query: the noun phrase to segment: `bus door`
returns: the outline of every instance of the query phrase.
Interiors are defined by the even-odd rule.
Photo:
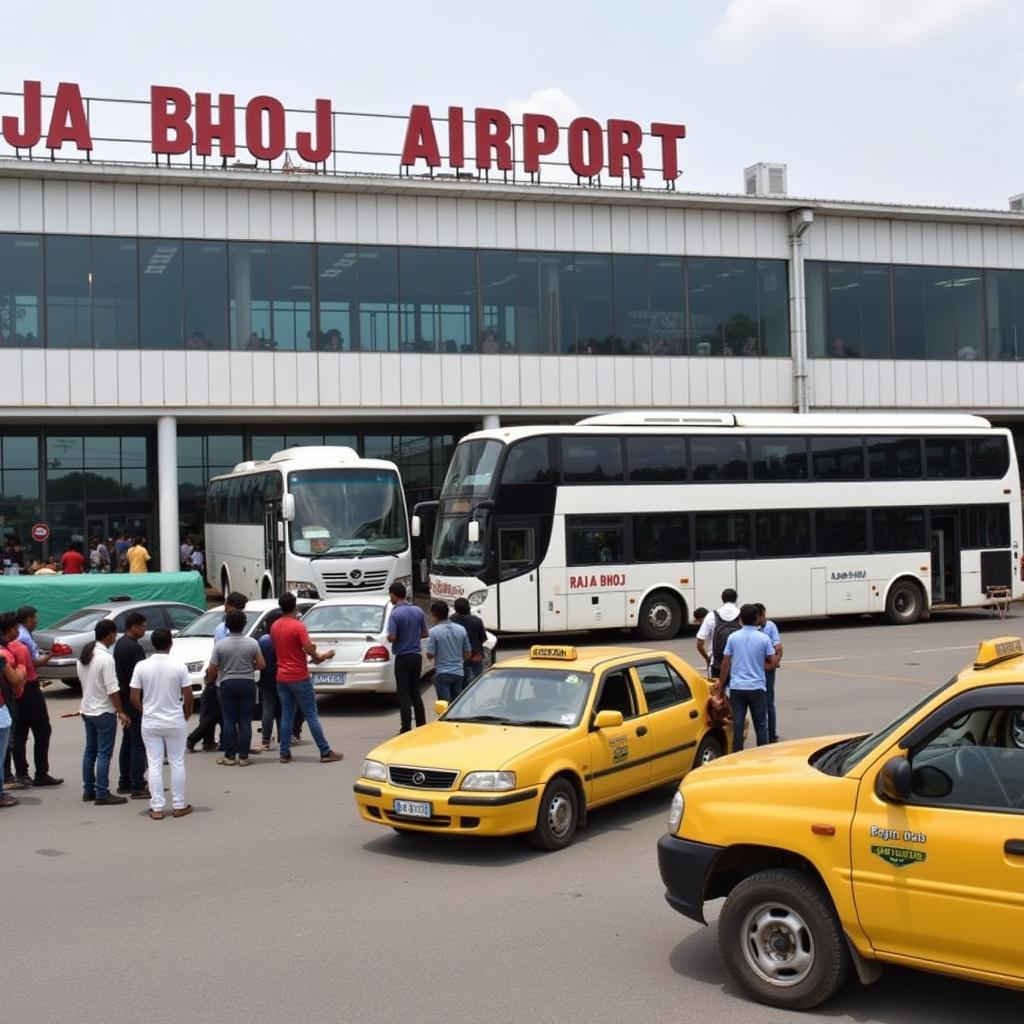
[[[946,509],[930,513],[930,558],[932,604],[957,604],[961,603],[960,584],[960,556],[958,511]]]
[[[279,596],[286,591],[284,535],[285,526],[281,516],[281,501],[266,501],[264,508],[264,565],[273,582],[273,595]]]
[[[502,631],[536,632],[539,627],[539,578],[537,545],[538,535],[538,522],[535,518],[496,519],[494,521],[494,533],[498,562],[497,602],[498,606],[498,629]]]

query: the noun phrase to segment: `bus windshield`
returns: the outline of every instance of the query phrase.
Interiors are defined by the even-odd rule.
[[[468,524],[471,518],[467,515],[445,516],[438,519],[435,532],[432,561],[433,567],[438,570],[452,568],[465,572],[482,569],[485,561],[485,549],[484,540],[487,528],[487,509],[478,509],[475,518],[479,525],[480,540],[472,544],[468,538]]]
[[[398,476],[394,472],[381,469],[318,468],[288,473],[288,488],[295,500],[295,516],[290,529],[291,550],[294,554],[308,557],[398,555],[408,548],[408,535],[403,496]]]
[[[474,440],[458,444],[442,488],[441,499],[459,496],[483,497],[492,493],[496,467],[503,447],[502,442],[495,440]]]

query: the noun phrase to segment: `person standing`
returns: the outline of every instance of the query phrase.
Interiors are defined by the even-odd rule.
[[[754,604],[745,604],[740,609],[741,628],[730,634],[726,640],[721,672],[719,679],[729,698],[733,716],[733,752],[743,749],[744,742],[743,731],[746,714],[749,708],[753,722],[758,746],[768,744],[766,681],[766,671],[774,669],[779,663],[769,636],[757,629],[758,612]]]
[[[5,785],[10,786],[13,782],[13,776],[8,780],[6,766],[9,742],[14,721],[11,714],[11,707],[22,691],[25,681],[25,670],[18,665],[9,645],[17,639],[17,619],[13,612],[0,613],[0,760],[5,766],[4,771],[0,773],[0,807],[8,807],[18,805],[18,800],[3,790]],[[17,784],[17,788],[24,788],[22,784]]]
[[[127,710],[131,725],[122,731],[118,762],[119,768],[119,779],[116,792],[120,794],[130,794],[132,799],[148,799],[150,795],[145,783],[146,759],[146,750],[141,730],[141,714],[131,702],[131,682],[136,666],[147,658],[140,642],[146,631],[148,621],[140,611],[129,612],[125,619],[125,632],[116,642],[112,650],[122,706]]]
[[[277,660],[269,630],[280,617],[281,611],[277,609],[267,613],[264,625],[266,630],[257,641],[264,659],[264,666],[261,670],[257,683],[261,715],[261,749],[269,752],[275,728],[279,741],[281,720],[280,703],[277,696]]]
[[[89,556],[90,564],[90,571],[94,573],[106,573],[110,571],[110,561],[109,550],[99,537],[92,537],[90,544],[90,552]]]
[[[265,661],[258,643],[254,638],[243,635],[248,621],[243,610],[233,609],[224,618],[229,635],[215,642],[207,672],[207,684],[219,683],[222,718],[222,737],[223,753],[217,764],[248,766],[252,736],[252,723],[255,700],[254,673],[265,668]]]
[[[122,706],[113,658],[110,652],[118,634],[113,620],[103,619],[95,625],[95,640],[85,645],[76,668],[82,691],[80,710],[85,730],[86,742],[83,758],[83,801],[94,801],[97,806],[125,804],[127,798],[111,793],[109,789],[109,766],[112,757],[118,721],[126,729],[130,724],[130,719]]]
[[[192,806],[186,802],[186,773],[184,757],[187,727],[186,723],[192,712],[192,693],[187,668],[168,657],[172,642],[170,630],[158,627],[152,634],[153,656],[136,664],[130,683],[132,705],[141,718],[141,730],[148,760],[150,784],[150,818],[160,821],[164,816],[165,802],[163,780],[163,764],[165,755],[169,763],[172,798],[172,817],[182,817],[192,812]]]
[[[463,627],[467,634],[471,649],[470,659],[465,662],[463,690],[481,674],[484,668],[484,655],[487,633],[481,619],[471,613],[468,599],[461,597],[454,601],[454,614],[450,616],[450,621]]]
[[[62,555],[60,560],[61,562],[62,572],[66,575],[77,575],[85,573],[86,561],[82,553],[82,545],[80,541],[74,540],[69,543],[67,550]]]
[[[777,659],[777,667],[766,671],[767,728],[770,743],[778,742],[776,706],[775,701],[775,685],[777,668],[781,663],[783,652],[783,647],[777,625],[771,620],[767,618],[765,605],[761,603],[755,603],[758,613],[757,626],[772,642]]]
[[[277,660],[277,691],[281,706],[281,723],[279,731],[279,761],[288,764],[292,759],[290,748],[296,705],[303,710],[311,734],[319,749],[321,764],[343,760],[343,754],[332,749],[323,732],[318,714],[314,689],[309,676],[308,657],[317,665],[335,657],[333,648],[320,653],[310,639],[307,629],[297,617],[297,600],[293,593],[282,594],[278,601],[282,614],[272,626],[270,633]]]
[[[436,600],[431,603],[430,612],[435,624],[428,631],[427,658],[435,663],[434,684],[438,699],[450,702],[458,696],[462,688],[466,665],[472,652],[467,632],[462,626],[449,620],[449,606],[445,600]]]
[[[428,637],[427,621],[422,609],[407,601],[407,590],[403,583],[396,581],[389,586],[389,597],[393,606],[388,623],[388,641],[391,645],[395,664],[396,693],[400,711],[400,733],[411,730],[414,713],[416,726],[425,725],[425,712],[420,691],[422,672],[422,651],[421,640]]]
[[[19,608],[16,613],[18,628],[17,640],[25,649],[28,655],[26,663],[26,682],[21,696],[17,701],[16,723],[12,733],[14,771],[18,782],[24,786],[33,785],[39,787],[61,785],[64,780],[50,775],[48,755],[52,731],[46,701],[42,693],[37,666],[44,665],[52,658],[52,654],[42,655],[32,634],[38,623],[37,608],[25,605]],[[29,777],[27,742],[30,731],[33,739],[34,779]]]
[[[725,644],[729,635],[740,628],[740,610],[737,604],[737,591],[732,588],[725,588],[721,594],[722,606],[706,615],[697,633],[696,642],[698,652],[709,667],[709,677],[720,678]]]
[[[192,567],[191,560],[194,549],[190,536],[186,535],[183,540],[179,548],[179,554],[180,568],[184,571],[189,571]]]
[[[116,571],[119,573],[127,572],[128,566],[127,553],[131,545],[127,532],[118,535],[117,539],[114,546],[116,558]]]
[[[126,555],[129,573],[144,573],[148,572],[148,564],[152,557],[144,544],[142,538],[136,537],[133,545],[127,550]]]

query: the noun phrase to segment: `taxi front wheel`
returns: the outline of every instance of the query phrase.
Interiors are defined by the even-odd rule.
[[[757,873],[738,884],[727,899],[719,919],[719,948],[731,976],[747,996],[767,1005],[785,1009],[804,1010],[818,1006],[832,997],[845,981],[850,964],[844,936],[830,898],[821,886],[796,870],[774,870]]]
[[[558,777],[549,782],[541,799],[536,827],[530,837],[532,844],[538,848],[551,851],[561,849],[569,845],[575,833],[578,821],[578,802],[575,788],[566,778]]]

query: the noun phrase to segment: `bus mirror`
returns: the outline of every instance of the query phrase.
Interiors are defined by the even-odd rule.
[[[295,502],[294,495],[290,493],[286,493],[282,495],[281,504],[281,516],[284,521],[292,521],[295,517]]]
[[[422,528],[420,516],[415,514],[411,518],[410,527],[412,536],[415,538],[420,538]]]
[[[480,535],[479,522],[475,520],[471,520],[468,524],[467,533],[468,542],[471,544],[475,544],[479,543]]]

